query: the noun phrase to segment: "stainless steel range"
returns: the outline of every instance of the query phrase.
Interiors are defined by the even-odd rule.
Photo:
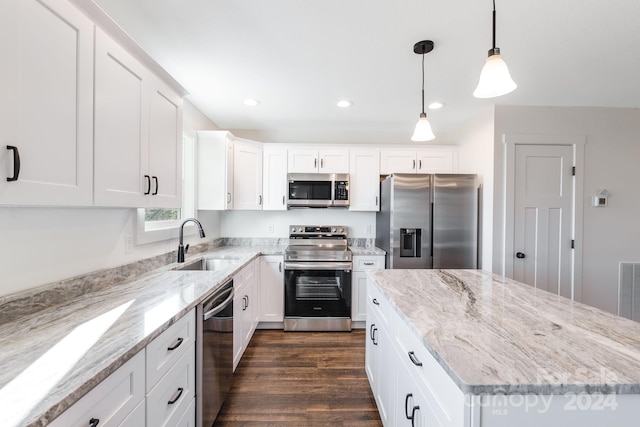
[[[351,331],[351,287],[352,255],[347,245],[347,226],[292,225],[289,230],[289,245],[285,251],[285,280],[285,312],[284,327],[285,331]]]

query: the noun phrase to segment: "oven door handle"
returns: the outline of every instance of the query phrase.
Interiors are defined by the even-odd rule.
[[[284,265],[285,270],[339,270],[352,271],[352,262],[285,262]]]

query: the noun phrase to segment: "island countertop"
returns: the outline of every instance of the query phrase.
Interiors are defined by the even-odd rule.
[[[538,394],[593,393],[640,394],[640,323],[629,320],[498,275],[479,270],[371,270],[366,273],[386,296],[393,308],[463,392],[467,394]]]

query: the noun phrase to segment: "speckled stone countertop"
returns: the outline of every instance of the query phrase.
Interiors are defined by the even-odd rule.
[[[390,304],[465,394],[536,394],[595,393],[640,394],[640,324],[500,276],[479,270],[371,270],[366,273],[390,300]]]
[[[0,321],[0,426],[43,426],[47,424],[143,348],[163,331],[201,302],[213,291],[259,255],[282,254],[284,245],[215,247],[195,255],[187,254],[187,263],[206,256],[213,256],[232,259],[233,263],[226,269],[215,271],[172,271],[178,264],[171,262],[124,283],[101,286],[94,283],[94,288],[82,294],[70,296],[66,301],[58,301],[56,294],[63,285],[48,290],[47,303],[31,295],[1,304],[3,311],[10,311],[14,317]],[[32,299],[37,302],[28,314],[26,304]]]
[[[386,253],[385,251],[374,246],[355,246],[351,245],[348,249],[352,252],[352,256],[377,256],[382,255],[383,257]]]

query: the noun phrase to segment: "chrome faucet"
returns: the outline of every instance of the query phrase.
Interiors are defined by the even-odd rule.
[[[189,245],[186,246],[186,250],[183,244],[183,231],[184,225],[188,222],[193,222],[197,225],[199,232],[200,238],[205,238],[205,234],[202,227],[201,223],[197,219],[193,218],[189,218],[184,220],[180,226],[179,235],[179,242],[177,260],[178,263],[182,263],[185,261],[184,257],[186,252],[188,251]]]

